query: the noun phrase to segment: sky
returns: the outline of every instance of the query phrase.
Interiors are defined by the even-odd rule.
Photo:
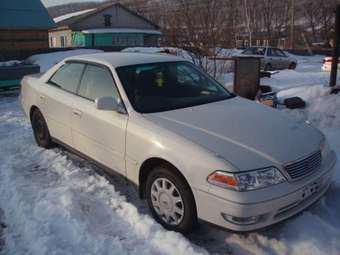
[[[89,0],[42,0],[43,4],[48,7],[50,6],[59,5],[67,3],[80,2],[86,2]],[[104,0],[92,0],[90,1],[95,1],[100,2]]]

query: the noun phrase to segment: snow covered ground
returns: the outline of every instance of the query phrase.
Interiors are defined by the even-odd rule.
[[[325,72],[321,70],[322,62],[324,56],[320,55],[316,55],[311,57],[305,56],[294,56],[298,61],[298,67],[294,70],[283,70],[279,71],[279,74],[275,74],[270,78],[263,78],[260,82],[264,85],[271,85],[279,89],[283,89],[300,86],[321,85],[328,85],[329,79],[329,72]]]
[[[37,147],[34,142],[29,124],[21,112],[17,97],[11,97],[7,96],[0,97],[0,135],[1,139],[0,156],[0,207],[4,212],[4,220],[7,226],[5,230],[5,246],[2,252],[6,254],[142,254],[206,254],[204,250],[192,244],[179,234],[166,231],[145,213],[139,213],[135,205],[126,201],[125,195],[136,196],[132,199],[137,202],[136,190],[118,177],[112,186],[108,180],[96,173],[96,168],[75,156],[58,148],[51,150],[44,150]],[[141,211],[144,205],[140,205]]]
[[[166,231],[151,218],[144,202],[140,201],[134,187],[119,177],[105,175],[102,171],[86,161],[60,148],[46,150],[36,147],[29,123],[22,112],[16,94],[0,94],[0,209],[0,239],[0,254],[116,254],[245,254],[304,254],[308,255],[327,254],[336,255],[340,254],[340,162],[336,164],[337,169],[332,186],[322,199],[302,213],[284,222],[267,229],[249,234],[236,234],[203,224],[193,233],[185,237],[177,233]],[[282,71],[271,78],[262,80],[281,89],[290,88],[279,93],[280,98],[295,95],[303,97],[307,102],[307,109],[283,110],[297,118],[308,120],[323,131],[340,159],[340,95],[329,95],[329,89],[323,86],[327,81],[328,74],[320,70],[320,56],[300,58],[297,70]],[[5,224],[6,228],[1,228],[1,222]],[[5,242],[3,248],[1,239]]]

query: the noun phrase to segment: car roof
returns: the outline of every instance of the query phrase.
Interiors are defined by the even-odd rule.
[[[168,55],[163,54],[147,53],[122,52],[113,52],[111,53],[99,53],[84,55],[80,55],[67,58],[65,61],[71,61],[73,60],[78,61],[93,62],[107,64],[105,65],[110,65],[115,68],[117,67],[133,65],[142,64],[154,63],[161,62],[170,62],[187,61],[184,59],[179,57]]]

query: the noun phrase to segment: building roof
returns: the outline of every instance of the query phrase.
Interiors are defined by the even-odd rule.
[[[119,3],[109,3],[111,4],[106,4],[98,8],[91,10],[92,11],[81,12],[80,11],[78,15],[72,15],[68,18],[60,20],[62,21],[57,21],[57,25],[58,27],[69,26],[88,17],[89,17],[109,8],[113,6],[118,6],[145,21],[153,26],[157,29],[159,29],[159,26],[142,16],[134,12],[123,5]],[[61,17],[57,17],[54,19],[58,19]]]
[[[71,60],[90,61],[101,63],[108,65],[110,65],[115,68],[117,67],[133,65],[142,64],[164,62],[187,61],[184,59],[179,57],[167,55],[159,54],[142,53],[124,52],[114,52],[110,53],[98,53],[86,55],[80,55],[72,57],[65,59],[65,61]]]
[[[139,34],[137,33],[148,34],[160,35],[162,34],[161,32],[157,30],[146,29],[142,29],[124,28],[105,28],[101,29],[92,29],[82,30],[82,33],[87,34],[96,34],[115,33],[130,33]]]
[[[49,29],[55,27],[55,23],[49,15],[46,9],[40,0],[0,0],[0,29]]]
[[[55,23],[59,22],[69,19],[69,18],[81,15],[95,10],[96,9],[88,9],[80,11],[64,14],[66,15],[64,15],[56,17],[53,19]]]

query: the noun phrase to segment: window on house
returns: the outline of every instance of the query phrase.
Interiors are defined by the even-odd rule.
[[[108,14],[105,14],[104,17],[104,23],[105,27],[111,27],[111,19],[112,15]]]
[[[56,47],[57,47],[57,38],[53,36],[51,36],[50,39],[50,47],[53,47],[51,48]]]
[[[64,36],[60,36],[60,47],[66,47],[66,37]]]

